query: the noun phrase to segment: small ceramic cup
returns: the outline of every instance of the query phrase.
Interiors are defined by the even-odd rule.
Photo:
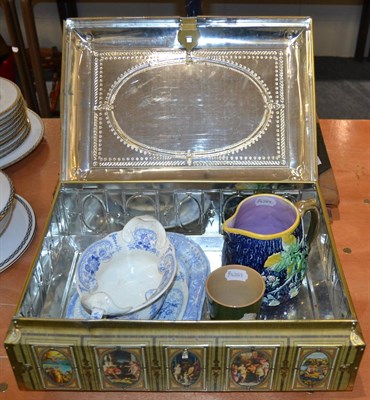
[[[276,306],[296,296],[306,275],[307,257],[310,244],[316,235],[319,224],[319,213],[315,200],[311,199],[294,203],[281,196],[270,194],[257,194],[244,199],[238,206],[235,212],[224,224],[224,244],[222,254],[222,264],[235,264],[248,265],[260,273],[266,281],[266,291],[263,300],[263,305]],[[310,225],[306,237],[302,224],[302,219],[306,212],[311,212]]]
[[[246,266],[238,265],[228,265],[218,268],[209,274],[206,281],[206,294],[209,313],[211,319],[222,320],[256,319],[258,317],[262,300],[265,290],[265,284],[264,280],[258,272],[253,269]]]

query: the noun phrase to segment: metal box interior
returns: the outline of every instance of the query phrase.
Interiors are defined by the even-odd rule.
[[[274,390],[351,390],[365,345],[336,252],[323,199],[317,186],[312,31],[310,18],[265,19],[200,17],[196,19],[79,19],[66,21],[64,38],[62,122],[63,152],[61,179],[41,242],[6,340],[6,348],[20,387],[29,390],[203,390],[207,391]],[[168,231],[184,235],[202,248],[211,270],[220,266],[223,240],[222,224],[243,198],[259,192],[279,194],[293,201],[316,198],[322,217],[318,235],[310,249],[307,275],[300,293],[293,299],[276,307],[264,307],[257,321],[213,321],[208,318],[207,309],[200,297],[201,317],[196,320],[166,321],[161,320],[143,321],[72,319],[66,315],[76,291],[76,264],[87,246],[111,232],[119,230],[135,215],[153,214]],[[268,361],[268,366],[262,378],[241,384],[234,379],[233,368],[245,356],[254,352]],[[124,353],[138,368],[136,374],[118,381],[105,373],[107,360]],[[45,359],[52,351],[65,361],[70,373],[63,382],[51,376]],[[175,365],[180,359],[198,366],[196,378],[180,381],[176,378]],[[315,379],[305,379],[302,375],[308,362],[319,359],[325,363],[325,372]]]

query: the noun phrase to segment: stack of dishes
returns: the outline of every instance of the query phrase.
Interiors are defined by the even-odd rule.
[[[31,242],[34,235],[36,225],[34,212],[28,202],[20,196],[16,194],[12,183],[10,179],[4,172],[0,170],[0,273],[14,263],[24,252],[28,247]]]
[[[19,87],[14,83],[4,78],[0,78],[0,168],[4,168],[18,161],[23,158],[33,150],[40,142],[43,136],[43,125],[41,120],[37,114],[27,108]]]
[[[167,294],[162,306],[155,318],[157,320],[167,320],[169,321],[182,320],[194,321],[202,319],[205,296],[205,283],[210,271],[210,263],[206,255],[200,246],[189,237],[185,235],[171,232],[167,232],[167,236],[174,248],[178,265],[178,271],[173,285]],[[65,315],[66,319],[92,319],[91,313],[83,307],[78,291],[74,286],[71,291],[71,296],[67,304]],[[107,319],[132,319],[124,316],[117,316],[115,317],[107,317]]]

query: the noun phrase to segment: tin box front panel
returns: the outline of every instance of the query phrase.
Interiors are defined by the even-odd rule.
[[[206,18],[190,19],[124,19],[68,20],[65,27],[63,105],[64,152],[62,180],[179,179],[230,179],[230,166],[233,166],[233,179],[260,181],[290,180],[311,181],[316,177],[315,116],[311,20],[306,18],[287,19]]]
[[[97,324],[81,321],[74,323],[70,321],[63,324],[40,321],[31,325],[19,320],[16,327],[22,332],[17,343],[7,343],[7,351],[20,387],[27,390],[100,391],[269,391],[302,391],[351,390],[363,349],[350,333],[351,323],[317,324],[315,329],[310,328],[311,322],[265,324],[258,322],[250,322],[247,327],[237,322],[229,321],[192,324],[187,326],[172,323],[107,321]]]

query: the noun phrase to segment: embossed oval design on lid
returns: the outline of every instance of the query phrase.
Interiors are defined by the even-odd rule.
[[[106,104],[110,104],[106,116],[113,129],[129,147],[162,155],[181,157],[199,157],[219,155],[241,150],[257,140],[264,132],[270,121],[273,99],[267,86],[259,75],[250,69],[239,64],[218,60],[193,59],[190,63],[183,60],[168,60],[151,64],[142,64],[123,74],[115,81],[108,92]]]

